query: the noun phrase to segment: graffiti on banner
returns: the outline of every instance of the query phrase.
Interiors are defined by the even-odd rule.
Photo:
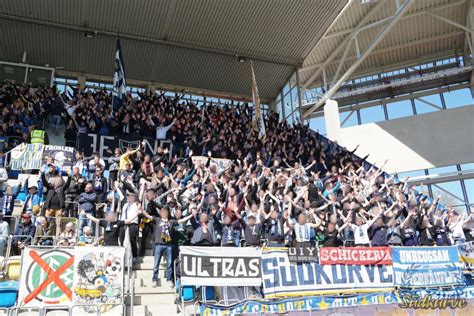
[[[232,163],[232,161],[228,159],[222,158],[211,158],[211,165],[214,164],[216,165],[218,173],[219,172],[221,172],[228,168]],[[193,163],[195,163],[199,162],[202,164],[206,164],[209,158],[210,157],[204,156],[192,156]]]
[[[262,262],[261,267],[262,273],[263,291],[266,298],[330,293],[335,292],[358,292],[379,291],[393,288],[393,273],[392,266],[388,265],[321,265],[316,262],[298,263],[290,263],[287,250],[280,248],[266,248],[262,254]]]
[[[44,146],[43,159],[43,163],[46,163],[48,158],[50,157],[54,158],[54,164],[60,168],[62,172],[66,172],[71,171],[73,163],[75,159],[74,152],[74,148],[72,147],[61,146],[49,145]]]
[[[462,264],[463,264],[463,268],[466,272],[470,273],[474,273],[474,242],[470,242],[461,244],[457,246],[459,254],[459,259]]]
[[[228,306],[211,304],[201,304],[200,311],[200,315],[214,315],[231,314],[238,315],[243,314],[286,313],[324,310],[332,308],[338,308],[365,305],[392,304],[393,295],[389,292],[387,293],[375,293],[344,296],[313,296],[297,298],[289,298],[272,301],[264,301],[250,300]]]
[[[21,274],[19,291],[18,306],[24,306],[39,307],[61,305],[71,305],[73,297],[72,289],[73,285],[73,274],[74,276],[73,264],[74,258],[72,249],[40,249],[27,247],[23,251],[21,269]]]
[[[142,141],[143,149],[146,154],[154,155],[157,151],[157,147],[167,148],[170,150],[169,159],[173,150],[173,144],[168,140],[158,140],[149,138],[135,137],[123,135],[118,137],[116,136],[108,136],[93,134],[80,134],[77,148],[84,153],[85,158],[91,158],[95,152],[99,152],[100,156],[106,158],[112,156],[115,148],[119,148],[123,154],[128,148],[136,149]]]
[[[44,146],[43,144],[24,144],[24,143],[14,148],[10,153],[10,165],[12,170],[32,170],[41,168]]]
[[[97,304],[119,304],[123,303],[123,282],[124,264],[125,248],[121,247],[76,247],[75,252],[74,269],[75,273],[74,280],[74,304],[86,304],[90,305]],[[101,307],[102,314],[107,311]]]
[[[236,248],[192,247],[184,246],[180,248],[180,262],[181,284],[186,285],[211,286],[261,286],[260,264],[261,258],[261,249],[257,248]]]
[[[393,247],[392,252],[394,276],[394,285],[401,287],[432,287],[443,286],[464,285],[465,281],[461,264],[459,261],[458,251],[456,246],[448,246],[444,247]]]
[[[319,249],[320,263],[325,265],[332,264],[346,264],[369,265],[392,265],[392,253],[390,247],[349,247],[345,248],[327,247],[323,247]]]
[[[393,293],[394,301],[397,301],[400,307],[406,309],[444,309],[448,308],[453,309],[466,307],[468,303],[467,300],[474,299],[474,287],[455,287],[457,288],[438,290],[440,289],[427,289],[405,290],[398,290]]]
[[[288,250],[288,257],[290,262],[318,262],[318,252],[316,248],[310,247],[289,247]]]

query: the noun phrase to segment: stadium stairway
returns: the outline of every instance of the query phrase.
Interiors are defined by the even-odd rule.
[[[147,316],[163,316],[182,315],[182,313],[178,313],[178,307],[175,303],[175,290],[166,283],[165,274],[165,264],[161,263],[159,274],[159,287],[153,287],[152,279],[153,271],[153,256],[149,255],[144,257],[140,262],[134,265],[133,273],[135,274],[133,305],[133,315],[136,316],[142,315]],[[129,307],[131,298],[127,296],[126,301],[127,307]],[[126,314],[131,315],[130,311]]]

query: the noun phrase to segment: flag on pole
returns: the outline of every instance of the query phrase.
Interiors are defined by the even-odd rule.
[[[114,111],[118,109],[121,105],[124,99],[126,99],[126,93],[125,73],[124,62],[120,40],[120,38],[117,38],[116,50],[115,57],[115,66],[113,78],[112,106]]]
[[[253,66],[253,62],[251,60],[252,82],[252,93],[254,109],[253,127],[259,134],[260,138],[264,137],[266,132],[265,129],[264,119],[262,114],[260,111],[260,102],[257,84],[254,70]]]

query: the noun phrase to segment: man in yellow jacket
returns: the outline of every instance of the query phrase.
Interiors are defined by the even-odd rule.
[[[35,126],[33,126],[30,132],[28,139],[28,143],[33,144],[43,144],[48,145],[49,143],[49,139],[47,133],[43,130],[40,129]]]

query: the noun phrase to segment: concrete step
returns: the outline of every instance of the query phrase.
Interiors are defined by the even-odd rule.
[[[133,270],[153,270],[154,264],[154,257],[150,257],[146,256],[147,257],[144,257],[133,265]],[[164,259],[162,259],[159,267],[166,268],[166,264]]]
[[[137,280],[140,279],[149,279],[151,280],[153,275],[153,271],[152,269],[150,270],[138,270],[132,271],[135,273],[135,277]],[[165,276],[166,268],[161,266],[158,272],[158,277],[160,278],[164,278]]]
[[[159,287],[153,287],[153,284],[151,280],[148,282],[139,283],[135,283],[135,287],[134,290],[135,294],[174,294],[176,289],[169,287],[165,279],[159,279],[158,282]]]
[[[172,293],[164,293],[156,294],[152,293],[154,294],[136,294],[134,297],[133,301],[133,305],[174,305],[175,299],[175,295]],[[125,302],[128,306],[129,305],[131,301],[131,297],[126,297]]]
[[[153,288],[154,283],[152,280],[151,276],[147,278],[145,278],[135,279],[135,291],[140,288]],[[158,288],[164,287],[169,289],[171,290],[167,283],[166,279],[162,274],[161,276],[158,280]]]
[[[134,316],[168,316],[183,315],[182,313],[178,313],[177,306],[175,305],[143,305],[141,306],[134,306]]]

